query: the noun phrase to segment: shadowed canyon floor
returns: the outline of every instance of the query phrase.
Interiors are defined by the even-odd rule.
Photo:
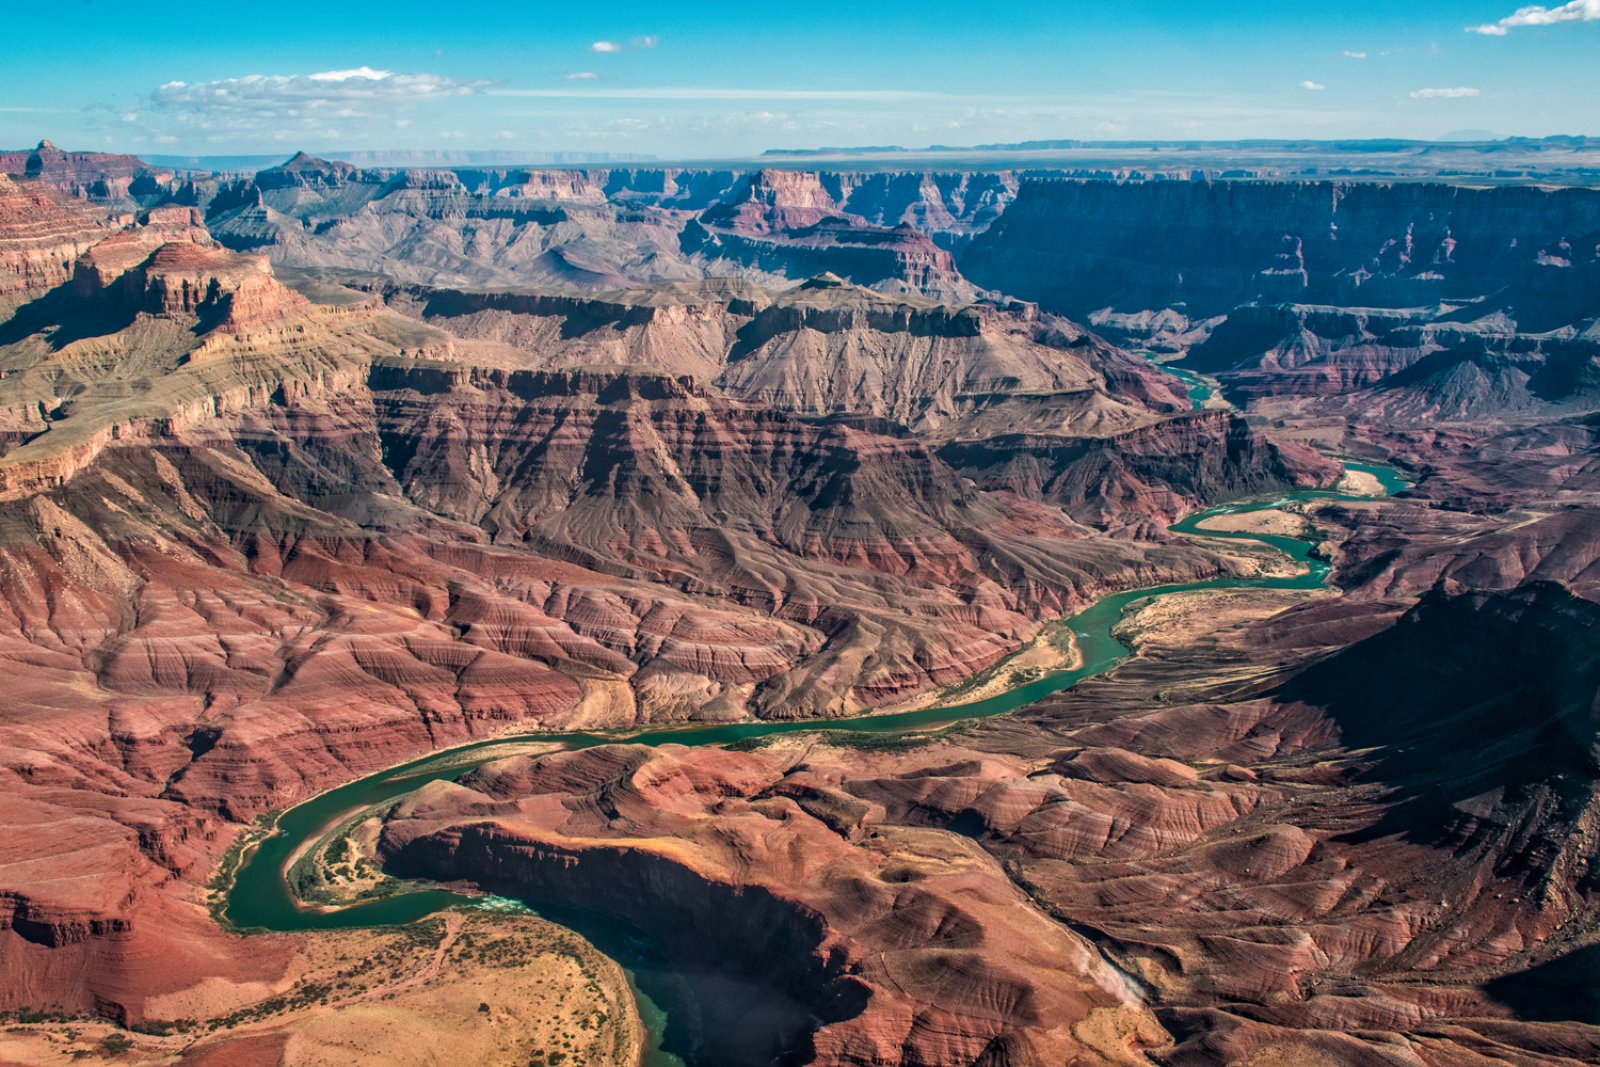
[[[0,158],[0,641],[11,688],[0,722],[0,1062],[99,1057],[149,1064],[483,1063],[744,1065],[1572,1064],[1600,1061],[1600,1019],[1585,991],[1600,937],[1596,763],[1600,194],[1585,188],[1327,181],[1113,181],[1004,171],[367,169],[301,156],[248,178],[189,174],[50,147]],[[531,903],[547,920],[501,904],[426,915],[470,890]],[[265,877],[280,890],[274,918],[236,893]],[[379,895],[353,911],[295,911],[290,891],[329,905]],[[275,839],[251,823],[286,808]]]

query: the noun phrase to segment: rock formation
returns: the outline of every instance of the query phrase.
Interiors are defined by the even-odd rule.
[[[953,442],[940,449],[940,456],[984,487],[1057,504],[1081,521],[1105,525],[1154,519],[1159,529],[1204,505],[1300,485],[1331,484],[1338,476],[1338,467],[1305,447],[1272,443],[1248,427],[1240,417],[1225,411],[1205,411],[1172,416],[1147,426],[1099,438],[1033,434],[1004,434],[978,441]]]
[[[887,297],[824,274],[790,291],[771,292],[747,283],[717,282],[661,287],[583,298],[533,292],[469,292],[393,286],[380,289],[389,305],[459,336],[500,342],[518,348],[539,366],[556,367],[628,363],[693,376],[739,399],[809,415],[868,414],[893,420],[923,435],[969,437],[1026,424],[1048,432],[1096,434],[1127,428],[1184,406],[1171,379],[1112,347],[1074,323],[1021,303],[938,306],[915,298]]]
[[[278,282],[266,260],[216,247],[186,210],[157,212],[79,255],[72,276],[10,320],[0,392],[0,492],[8,518],[0,555],[0,644],[17,671],[15,711],[2,722],[9,817],[17,827],[74,827],[50,862],[62,878],[40,878],[37,850],[9,852],[0,879],[10,909],[3,938],[10,1007],[51,1004],[140,1020],[149,1001],[218,966],[245,977],[273,963],[232,954],[194,905],[231,825],[349,777],[449,743],[535,725],[609,725],[688,718],[835,715],[910,697],[985,669],[1057,616],[1114,587],[1212,574],[1229,564],[1202,549],[1109,541],[1041,505],[975,490],[915,437],[843,420],[818,421],[717,396],[687,377],[632,368],[534,369],[517,349],[455,337],[391,311],[371,295],[307,279],[300,293]]]
[[[132,198],[157,196],[175,180],[171,171],[151,166],[135,156],[109,153],[64,151],[48,140],[42,140],[30,151],[0,152],[0,173],[14,178],[33,179],[69,195],[99,201],[121,202]]]

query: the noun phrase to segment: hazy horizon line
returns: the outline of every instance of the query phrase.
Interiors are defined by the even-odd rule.
[[[1577,141],[1600,141],[1600,135],[1576,133],[1539,135],[1499,134],[1484,130],[1461,130],[1435,137],[1351,136],[1347,137],[1141,138],[1096,139],[1075,137],[1035,138],[1022,141],[965,144],[891,145],[845,145],[770,147],[750,154],[716,153],[703,155],[605,151],[574,148],[510,149],[504,146],[463,146],[283,149],[206,152],[162,151],[119,151],[103,148],[64,147],[47,136],[32,146],[0,149],[9,154],[33,152],[46,142],[69,154],[127,155],[143,160],[182,161],[233,160],[292,160],[298,155],[356,165],[383,166],[376,157],[435,157],[473,163],[526,163],[635,162],[665,163],[754,161],[787,157],[823,157],[1003,154],[1026,155],[1137,148],[1196,150],[1234,148],[1298,148],[1377,146],[1548,144]]]

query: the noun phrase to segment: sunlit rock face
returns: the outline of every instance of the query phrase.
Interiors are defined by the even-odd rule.
[[[42,293],[70,278],[76,257],[109,234],[109,221],[104,214],[62,197],[39,183],[19,181],[0,173],[0,297]]]

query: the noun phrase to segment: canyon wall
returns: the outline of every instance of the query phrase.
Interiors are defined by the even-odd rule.
[[[1222,314],[1241,304],[1293,302],[1362,307],[1416,307],[1484,297],[1543,269],[1572,270],[1594,262],[1600,245],[1600,191],[1519,186],[1482,188],[1431,183],[1323,182],[1175,182],[1129,183],[1040,180],[1025,182],[1009,209],[964,251],[960,267],[973,281],[1078,317],[1105,306],[1130,311],[1181,305],[1193,319]]]

